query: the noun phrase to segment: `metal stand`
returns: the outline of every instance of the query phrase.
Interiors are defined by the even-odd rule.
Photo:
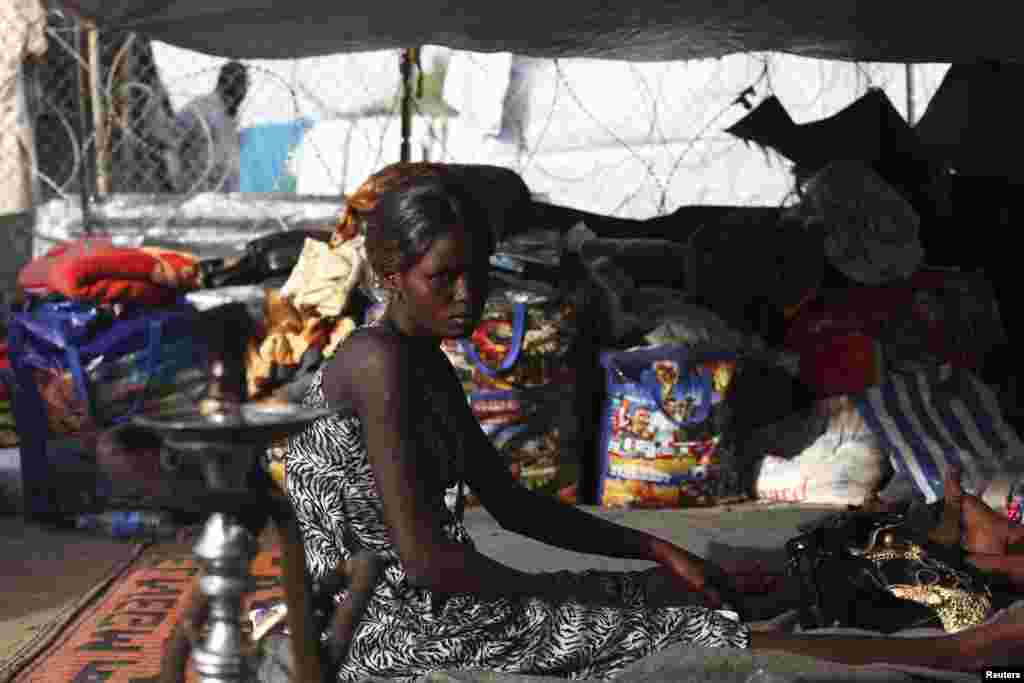
[[[269,491],[251,491],[246,488],[246,478],[256,461],[257,453],[274,439],[298,431],[309,422],[328,413],[294,406],[264,406],[207,399],[196,412],[162,414],[138,417],[134,422],[161,435],[168,447],[195,456],[201,464],[210,494],[199,504],[212,512],[193,551],[205,570],[198,587],[209,606],[208,628],[204,637],[193,648],[193,662],[201,683],[243,683],[255,679],[255,673],[247,660],[242,628],[242,599],[251,587],[252,579],[249,568],[257,550],[256,535],[272,516],[279,526],[287,525],[291,514],[286,502],[274,501]],[[302,683],[320,683],[318,642],[296,642],[293,640],[296,669]],[[312,621],[307,596],[287,595],[290,619]]]

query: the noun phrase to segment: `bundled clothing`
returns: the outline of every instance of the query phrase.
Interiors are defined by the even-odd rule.
[[[41,295],[58,294],[72,300],[93,302],[98,304],[131,303],[153,306],[164,306],[174,303],[182,294],[199,286],[198,259],[194,255],[179,251],[151,247],[133,248],[114,246],[109,238],[88,238],[58,246],[26,265],[19,274],[18,285],[24,292]]]
[[[307,308],[300,309],[293,305],[292,300],[278,292],[268,291],[264,306],[264,319],[248,341],[245,360],[247,372],[249,398],[260,398],[270,390],[295,380],[297,375],[307,374],[301,370],[315,370],[325,356],[330,356],[341,342],[355,329],[355,321],[348,317],[320,315],[315,309]]]

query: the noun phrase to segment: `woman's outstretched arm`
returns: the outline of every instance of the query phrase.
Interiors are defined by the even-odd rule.
[[[660,561],[659,551],[669,543],[650,534],[614,523],[588,513],[576,507],[562,503],[554,497],[538,494],[520,485],[514,478],[489,440],[477,427],[473,440],[473,453],[467,460],[467,482],[484,506],[504,529],[518,533],[553,546],[581,553],[626,559]]]
[[[463,428],[473,436],[468,440],[471,451],[466,457],[467,481],[484,506],[504,528],[553,546],[581,553],[626,559],[648,560],[663,565],[669,572],[685,582],[688,590],[704,592],[711,606],[725,601],[738,608],[738,598],[727,576],[719,568],[690,552],[654,535],[611,522],[559,501],[555,498],[530,491],[515,481],[502,458],[463,403],[452,408],[469,417],[460,418]]]

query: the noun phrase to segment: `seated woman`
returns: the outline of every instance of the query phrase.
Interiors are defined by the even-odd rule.
[[[326,581],[347,558],[369,549],[385,564],[337,678],[351,682],[371,675],[406,680],[434,670],[467,668],[571,678],[609,678],[637,660],[677,643],[787,651],[852,664],[878,662],[966,670],[1009,661],[1024,662],[1024,621],[1013,613],[1003,621],[950,636],[923,640],[797,636],[752,630],[720,603],[730,595],[716,568],[690,552],[651,535],[608,522],[519,486],[473,417],[454,371],[438,346],[441,339],[467,336],[479,319],[487,293],[490,238],[484,212],[462,188],[443,178],[422,176],[385,192],[367,216],[367,251],[371,266],[394,295],[381,323],[354,332],[314,380],[306,399],[308,406],[328,406],[338,413],[315,421],[288,444],[287,487],[299,520],[313,580]],[[648,572],[529,573],[505,566],[477,552],[463,525],[461,504],[446,503],[446,489],[465,481],[502,527],[571,551],[656,562],[660,578],[674,580],[679,590],[659,604],[647,599]]]

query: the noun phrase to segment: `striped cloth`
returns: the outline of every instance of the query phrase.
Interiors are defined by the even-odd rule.
[[[1024,471],[1024,444],[1003,418],[995,393],[970,372],[945,365],[925,371],[888,375],[882,383],[855,397],[855,402],[860,413],[888,451],[896,475],[909,478],[930,503],[943,497],[943,479],[947,463],[961,464],[965,490],[980,496],[998,474]]]

